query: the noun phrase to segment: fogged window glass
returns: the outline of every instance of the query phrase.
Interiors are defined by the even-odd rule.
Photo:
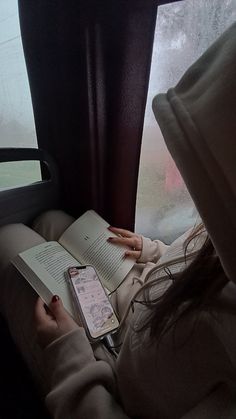
[[[37,147],[37,143],[35,130],[33,113],[30,92],[23,51],[19,24],[18,7],[17,0],[0,0],[0,147]],[[38,181],[41,177],[39,170],[39,166],[36,161],[30,170],[24,165],[19,163],[16,170],[12,165],[8,165],[9,171],[9,177],[14,176],[13,170],[15,170],[15,183],[17,184],[17,179],[22,178],[26,180],[28,175],[28,184],[35,180],[35,175]],[[2,178],[1,187],[4,180],[7,176],[6,171],[6,166],[1,164],[0,167],[0,178]],[[31,172],[35,166],[35,173]]]
[[[139,177],[136,213],[136,231],[152,238],[161,238],[168,244],[199,220],[196,210],[180,175],[165,145],[159,128],[153,114],[151,107],[153,97],[158,93],[165,92],[176,84],[186,70],[207,48],[216,38],[236,20],[236,0],[188,0],[160,6],[158,12],[155,35],[149,88],[144,125]]]
[[[40,163],[37,161],[18,161],[14,162],[0,162],[0,190],[14,187],[21,186],[36,182],[41,180],[41,174]]]

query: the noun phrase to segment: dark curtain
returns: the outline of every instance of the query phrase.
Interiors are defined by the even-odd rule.
[[[45,148],[55,159],[59,168],[62,191],[62,208],[76,216],[92,207],[113,225],[134,229],[134,223],[139,160],[144,115],[148,85],[157,7],[157,1],[149,0],[19,0],[19,10],[23,44],[31,90],[39,148]]]

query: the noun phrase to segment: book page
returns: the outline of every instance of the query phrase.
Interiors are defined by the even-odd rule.
[[[35,290],[47,304],[51,301],[51,297],[56,294],[60,296],[66,309],[73,315],[73,306],[69,288],[65,278],[65,271],[70,267],[79,265],[78,261],[71,256],[58,242],[45,242],[19,254],[12,262],[27,280]]]
[[[94,266],[98,273],[105,287],[110,291],[115,290],[120,284],[131,269],[135,262],[132,259],[124,258],[126,247],[113,244],[107,242],[107,239],[116,235],[108,230],[109,224],[91,209],[85,213],[77,220],[64,232],[59,241],[69,252],[83,264],[90,264]]]

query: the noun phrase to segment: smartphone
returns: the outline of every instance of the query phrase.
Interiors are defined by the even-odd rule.
[[[107,334],[114,333],[118,328],[119,322],[110,301],[94,267],[90,265],[82,266],[71,267],[68,269],[67,276],[71,289],[74,303],[77,307],[88,337],[91,342],[101,338]]]

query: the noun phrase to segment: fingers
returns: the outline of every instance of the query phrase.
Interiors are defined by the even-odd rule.
[[[134,260],[138,260],[139,259],[141,255],[141,251],[126,251],[125,253],[125,257],[130,257],[136,259]]]
[[[114,234],[124,236],[122,237],[127,237],[127,238],[131,237],[135,235],[136,234],[128,230],[123,229],[110,226],[110,227],[107,228],[114,233]]]
[[[58,296],[54,295],[51,301],[50,305],[50,309],[55,317],[55,320],[57,324],[59,332],[57,332],[61,335],[62,335],[76,329],[78,329],[78,326],[82,326],[82,324],[79,318],[78,318],[76,323],[73,319],[65,309],[63,305],[62,301]]]
[[[41,298],[39,297],[37,300],[35,307],[35,316],[36,322],[39,326],[43,324],[47,323],[54,318],[54,319],[58,321],[63,320],[69,316],[64,308],[63,304],[61,300],[58,296],[53,296],[51,301],[49,305],[50,313],[48,313],[45,309],[45,304]]]
[[[113,227],[108,227],[109,230],[117,235],[117,237],[112,237],[108,238],[108,241],[114,244],[121,245],[129,247],[123,256],[127,257],[131,257],[137,260],[140,258],[142,249],[142,238],[141,236],[127,230],[119,228]]]
[[[120,237],[111,237],[107,240],[115,244],[125,245],[136,249],[136,246],[138,246],[138,239],[137,241],[136,237],[132,238]]]
[[[49,313],[45,310],[44,303],[39,297],[37,301],[35,309],[36,325],[37,339],[40,346],[44,348],[55,340],[79,327],[70,316],[66,311],[63,306],[61,299],[57,296],[54,295],[49,305],[50,312]]]
[[[139,235],[128,230],[120,228],[117,228],[111,226],[107,229],[117,235],[117,237],[111,237],[107,240],[112,242],[114,243],[126,245],[132,248],[134,248],[134,250],[142,250],[142,237]]]
[[[44,307],[44,303],[45,304],[41,298],[39,297],[37,300],[35,307],[35,315],[36,323],[39,325],[45,323],[46,318],[47,320],[47,315],[46,311]]]
[[[54,295],[49,305],[51,311],[55,318],[57,322],[63,321],[69,317],[70,317],[69,315],[64,308],[62,301],[59,296],[55,295]]]
[[[130,248],[129,250],[125,251],[124,257],[131,257],[137,260],[139,259],[141,255],[142,245],[142,240],[140,237],[136,236],[132,238],[118,237],[111,237],[107,240],[110,242],[114,244],[123,245],[125,245]]]

